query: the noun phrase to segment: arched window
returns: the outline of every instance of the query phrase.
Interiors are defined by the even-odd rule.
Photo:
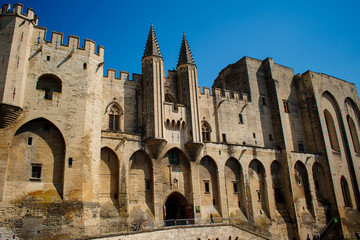
[[[211,140],[210,136],[211,130],[211,128],[209,124],[207,123],[209,122],[203,121],[202,126],[202,136],[203,142],[210,142]]]
[[[53,92],[56,92],[61,93],[62,91],[62,83],[60,79],[56,76],[51,74],[45,74],[41,76],[40,76],[37,82],[36,89],[45,91],[44,92],[44,99],[52,100],[53,94]]]
[[[344,200],[344,203],[345,207],[352,207],[352,204],[349,191],[347,182],[344,176],[342,176],[341,179],[341,187]]]
[[[329,111],[325,109],[324,112],[325,119],[327,128],[330,141],[331,145],[331,147],[333,150],[340,151],[340,149],[337,136],[334,122],[332,117]]]
[[[355,152],[360,153],[360,145],[358,136],[355,124],[352,118],[348,115],[347,118],[348,124],[350,131],[353,144]]]
[[[120,121],[121,109],[116,105],[114,104],[110,107],[108,115],[109,117],[109,130],[120,131]]]

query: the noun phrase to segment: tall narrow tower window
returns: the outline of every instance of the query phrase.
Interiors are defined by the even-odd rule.
[[[120,117],[118,109],[116,107],[112,107],[109,113],[109,130],[113,130],[118,131],[120,130]]]

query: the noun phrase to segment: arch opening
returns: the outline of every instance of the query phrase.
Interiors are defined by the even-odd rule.
[[[308,175],[305,165],[302,162],[298,161],[295,165],[295,179],[297,184],[296,185],[298,190],[297,193],[297,197],[303,199],[305,199],[305,205],[301,200],[300,202],[301,206],[299,206],[305,208],[313,215],[314,215],[314,211],[312,203],[312,198],[309,184]]]
[[[65,165],[65,141],[59,129],[51,122],[43,118],[37,118],[22,125],[16,132],[11,143],[10,154],[11,158],[8,162],[8,167],[6,181],[6,188],[8,192],[6,194],[7,198],[14,198],[23,195],[27,195],[32,196],[34,192],[34,198],[42,198],[44,193],[51,202],[63,199],[63,189]]]
[[[37,82],[36,89],[45,91],[44,92],[44,99],[52,100],[53,94],[53,92],[61,93],[62,91],[62,81],[56,76],[52,74],[43,74],[45,75],[40,76]]]
[[[188,203],[185,197],[181,194],[177,192],[173,192],[167,199],[164,205],[164,218],[165,224],[166,226],[179,225],[185,225],[189,223],[190,222],[186,219],[189,219],[193,218],[193,210],[192,205],[188,205]]]

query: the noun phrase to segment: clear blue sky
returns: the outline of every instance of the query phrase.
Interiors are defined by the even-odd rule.
[[[271,56],[276,63],[293,68],[295,73],[302,73],[308,70],[324,73],[354,83],[360,88],[360,0],[345,1],[315,1],[245,1],[241,0],[203,1],[162,1],[158,0],[136,1],[96,1],[92,0],[82,1],[69,0],[55,1],[35,0],[23,1],[24,7],[32,7],[39,18],[39,25],[48,28],[48,40],[52,31],[63,32],[66,37],[70,35],[80,36],[82,45],[84,38],[88,38],[105,47],[105,69],[110,68],[141,74],[141,60],[150,26],[153,22],[165,65],[165,72],[176,67],[183,32],[186,33],[198,71],[199,85],[210,87],[220,71],[229,64],[237,61],[245,55],[262,60]],[[4,0],[8,3],[19,2]]]

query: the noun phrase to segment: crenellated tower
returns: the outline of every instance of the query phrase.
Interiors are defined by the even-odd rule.
[[[164,139],[164,122],[163,124],[164,115],[163,103],[164,97],[164,68],[163,61],[158,43],[153,26],[151,23],[151,25],[142,61],[142,109],[145,114],[143,114],[142,123],[145,139],[146,137],[149,150],[153,146],[157,148],[163,144],[159,144],[159,139]],[[150,150],[156,158],[158,150],[154,149]]]
[[[183,35],[177,67],[178,86],[179,92],[179,101],[184,104],[187,108],[187,115],[188,129],[187,142],[186,146],[189,152],[194,158],[203,145],[201,143],[201,133],[200,124],[198,87],[197,72],[197,68],[194,62],[192,55],[185,33]]]
[[[25,91],[26,73],[28,65],[28,59],[30,52],[30,48],[31,40],[35,25],[37,25],[38,19],[33,10],[29,8],[26,14],[23,11],[23,4],[14,4],[13,10],[10,10],[10,4],[4,4],[1,9],[0,16],[0,40],[1,44],[0,71],[0,128],[3,128],[11,124],[19,115],[22,111]]]

